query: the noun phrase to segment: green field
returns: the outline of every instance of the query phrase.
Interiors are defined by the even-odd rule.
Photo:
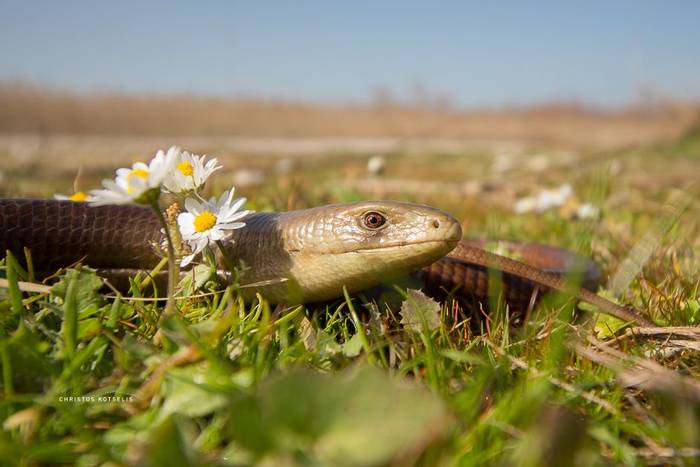
[[[556,295],[540,305],[525,327],[509,328],[507,311],[501,303],[492,313],[482,334],[470,332],[466,323],[446,324],[453,311],[423,306],[389,307],[358,295],[320,306],[272,307],[265,302],[243,303],[235,286],[223,288],[206,283],[200,291],[183,289],[178,297],[179,315],[161,320],[162,304],[149,301],[149,284],[136,277],[131,293],[117,299],[99,290],[101,282],[89,271],[63,273],[49,292],[19,292],[16,281],[32,279],[10,261],[2,264],[8,285],[0,289],[2,388],[0,395],[0,461],[8,465],[76,464],[81,465],[570,465],[649,464],[698,465],[700,459],[700,333],[691,327],[700,324],[700,128],[672,142],[597,151],[529,145],[512,149],[477,148],[444,152],[435,150],[389,151],[383,175],[366,175],[367,155],[342,152],[283,160],[275,156],[236,154],[205,143],[188,149],[217,156],[226,169],[216,173],[208,189],[217,193],[241,178],[242,168],[262,176],[254,183],[241,183],[236,189],[256,210],[282,210],[372,198],[388,198],[422,202],[445,209],[462,221],[466,236],[528,240],[566,247],[593,257],[610,279],[601,294],[637,308],[657,323],[674,328],[645,334],[606,317],[572,320],[575,301]],[[28,164],[5,152],[0,196],[43,196],[71,192],[77,171],[41,157],[41,144]],[[540,213],[514,213],[516,200],[568,183],[576,194],[566,205]],[[114,169],[106,161],[80,173],[77,188],[88,189]],[[578,219],[572,212],[584,202],[601,209],[598,218]],[[408,324],[411,313],[424,317],[422,324]]]

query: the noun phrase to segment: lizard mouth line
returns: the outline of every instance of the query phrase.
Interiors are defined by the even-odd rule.
[[[376,247],[362,248],[349,251],[346,253],[361,253],[377,251],[381,250],[383,251],[390,250],[394,250],[400,248],[409,247],[415,245],[427,245],[431,244],[440,245],[449,245],[451,242],[448,240],[426,240],[428,241],[413,242],[409,242],[401,243],[393,245],[377,245]]]
[[[425,240],[427,241],[409,242],[405,242],[389,245],[378,245],[371,247],[366,247],[344,251],[326,251],[319,253],[326,255],[339,255],[357,253],[364,253],[395,250],[395,249],[408,247],[416,245],[439,244],[443,244],[447,245],[453,242],[456,246],[457,240],[452,241],[448,240]],[[302,253],[304,250],[296,249],[290,249],[288,253]],[[310,253],[317,253],[319,252],[310,251]]]

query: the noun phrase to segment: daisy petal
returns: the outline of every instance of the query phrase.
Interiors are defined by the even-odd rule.
[[[189,212],[196,216],[197,215],[203,210],[202,207],[201,203],[198,202],[195,198],[189,197],[185,199],[185,209]]]

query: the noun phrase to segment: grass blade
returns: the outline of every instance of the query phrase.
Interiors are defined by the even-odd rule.
[[[8,250],[6,253],[6,271],[8,283],[8,288],[12,312],[16,315],[21,314],[24,308],[22,304],[22,294],[19,286],[18,269],[18,265],[12,253]]]
[[[78,314],[76,298],[77,277],[72,277],[69,282],[66,291],[63,309],[62,335],[63,339],[65,355],[68,360],[72,360],[74,358],[77,345],[77,326]]]

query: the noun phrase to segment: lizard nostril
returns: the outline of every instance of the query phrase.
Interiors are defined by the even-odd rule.
[[[435,229],[436,227],[436,229],[440,227],[440,223],[439,220],[435,219],[437,220],[433,220],[432,224]]]

